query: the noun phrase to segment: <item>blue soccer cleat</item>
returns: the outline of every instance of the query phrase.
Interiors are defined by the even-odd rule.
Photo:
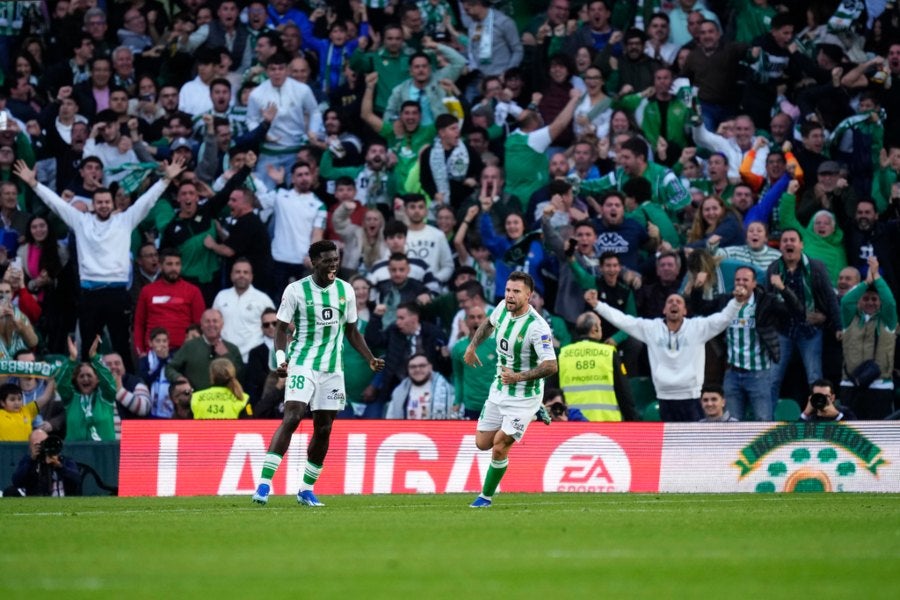
[[[492,506],[492,500],[479,495],[472,503],[470,506],[472,508],[484,508]]]
[[[297,495],[297,502],[303,505],[317,507],[324,506],[324,504],[320,502],[313,492],[312,490],[302,490]]]
[[[268,498],[270,491],[270,486],[267,484],[260,484],[255,492],[252,497],[252,502],[263,505],[267,504]]]

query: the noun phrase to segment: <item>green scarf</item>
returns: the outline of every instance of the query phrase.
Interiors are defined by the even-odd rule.
[[[802,259],[799,268],[801,269],[805,306],[806,313],[812,313],[815,309],[814,298],[812,289],[811,272],[809,261],[809,257],[804,253],[801,254]],[[779,274],[785,282],[787,278],[787,269],[783,259],[778,259],[778,266]]]

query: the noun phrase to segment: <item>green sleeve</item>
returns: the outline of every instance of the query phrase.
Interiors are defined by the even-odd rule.
[[[57,387],[57,391],[64,404],[68,404],[71,401],[75,394],[72,378],[75,369],[79,363],[77,360],[72,360],[66,359],[62,364],[55,376]]]
[[[587,270],[576,260],[570,260],[568,263],[574,275],[576,283],[584,290],[597,289],[597,285],[594,276],[587,272]]]
[[[884,144],[884,129],[883,124],[880,122],[872,127],[872,144],[871,155],[874,169],[880,168],[880,153]]]
[[[503,127],[497,124],[491,124],[488,129],[488,135],[490,140],[496,140],[501,138],[506,133]]]
[[[609,75],[607,78],[606,89],[616,94],[622,86],[620,74],[618,69],[609,69]],[[608,66],[608,61],[606,63]]]
[[[615,171],[614,171],[599,179],[584,180],[580,184],[580,190],[579,192],[581,195],[601,192],[616,188],[615,187]]]
[[[792,228],[800,231],[804,230],[796,216],[796,198],[795,194],[785,193],[781,196],[778,213],[779,217],[779,226],[782,230]]]
[[[631,316],[637,317],[635,297],[633,292],[629,292],[624,311],[625,313]],[[615,341],[617,346],[631,337],[624,331],[620,330],[610,338]]]
[[[36,163],[36,156],[29,137],[22,132],[19,132],[16,136],[15,140],[16,148],[16,157],[24,161],[32,169]]]
[[[613,109],[622,109],[632,113],[637,109],[643,98],[640,93],[632,93],[619,98],[613,102]]]
[[[364,74],[373,71],[371,55],[363,51],[357,47],[354,51],[350,58],[349,65],[352,70]]]
[[[560,317],[555,316],[551,318],[551,329],[554,336],[560,344],[560,348],[570,344],[571,342],[571,336],[565,323]],[[557,355],[559,351],[557,348]]]
[[[868,284],[861,282],[855,286],[845,294],[840,303],[841,307],[841,317],[844,328],[848,327],[858,311],[857,308],[858,302],[868,289]]]
[[[342,177],[347,177],[354,179],[357,177],[362,169],[362,167],[334,167],[333,165],[331,152],[325,151],[322,156],[319,167],[320,175],[325,179],[333,180]]]
[[[876,210],[879,215],[889,208],[891,193],[891,187],[897,180],[897,175],[890,167],[882,169],[880,166],[876,168],[873,179],[871,196],[876,205]]]
[[[645,215],[644,224],[648,221],[653,223],[659,227],[661,238],[669,243],[676,248],[682,246],[682,240],[666,209],[660,205],[656,204],[651,201],[645,201],[641,206],[639,212],[643,211]]]
[[[875,288],[881,300],[880,318],[882,323],[889,329],[893,330],[897,327],[898,321],[896,301],[890,287],[885,281],[883,277],[880,277],[874,281]]]
[[[462,403],[464,391],[464,369],[466,366],[462,359],[464,350],[460,350],[463,345],[463,340],[468,338],[462,338],[453,348],[451,354],[451,358],[453,377],[453,384],[455,397],[454,402],[456,405]]]

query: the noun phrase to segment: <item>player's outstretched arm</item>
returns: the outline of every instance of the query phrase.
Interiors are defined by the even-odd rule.
[[[545,360],[533,369],[516,373],[507,368],[503,368],[501,374],[501,382],[505,385],[513,384],[518,382],[535,380],[547,377],[554,374],[558,371],[558,362],[555,360]]]
[[[477,346],[491,336],[494,330],[494,326],[486,319],[479,327],[474,334],[465,352],[463,359],[466,364],[470,366],[481,366],[482,364],[476,353]]]
[[[345,336],[352,346],[355,349],[364,357],[373,371],[380,371],[384,369],[385,365],[385,361],[381,358],[377,358],[373,355],[366,342],[363,336],[359,331],[355,323],[347,323],[345,326]]]

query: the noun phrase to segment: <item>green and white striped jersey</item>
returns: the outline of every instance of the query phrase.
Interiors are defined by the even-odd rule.
[[[771,365],[756,328],[756,321],[755,312],[757,308],[755,298],[752,294],[749,301],[742,306],[726,331],[727,345],[727,360],[729,364],[735,367],[752,371],[767,370]]]
[[[518,398],[529,398],[543,395],[543,378],[504,386],[500,379],[501,370],[504,366],[515,372],[522,372],[536,368],[544,360],[557,360],[553,349],[551,327],[530,305],[528,312],[514,319],[507,309],[505,301],[501,301],[491,313],[489,322],[494,326],[498,359],[495,388],[510,396]]]
[[[285,288],[277,315],[278,320],[294,324],[293,338],[287,349],[287,359],[289,364],[306,367],[312,370],[333,373],[343,373],[342,351],[345,324],[358,321],[354,290],[350,284],[338,278],[326,288],[319,287],[310,275],[300,280],[292,283]]]

